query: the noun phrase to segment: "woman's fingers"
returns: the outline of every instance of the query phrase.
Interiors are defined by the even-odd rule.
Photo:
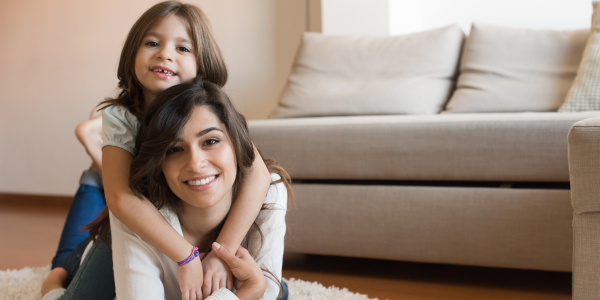
[[[215,242],[212,245],[213,250],[217,256],[227,263],[230,269],[237,267],[237,257],[227,249],[219,244]]]

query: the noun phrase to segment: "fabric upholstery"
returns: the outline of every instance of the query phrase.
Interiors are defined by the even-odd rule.
[[[519,29],[474,23],[465,44],[456,90],[446,108],[448,113],[496,112],[557,111],[562,104],[576,74],[589,33],[589,29],[584,30],[566,31]]]
[[[449,98],[455,84],[464,34],[457,25],[402,36],[384,37],[362,36],[349,37],[345,36],[329,36],[313,33],[305,33],[291,74],[276,109],[270,117],[277,118],[316,116],[351,115],[403,114],[436,114],[441,110]]]
[[[286,240],[286,251],[326,255],[334,255],[420,262],[562,271],[571,271],[572,247],[572,213],[568,190],[432,187],[356,185],[293,184],[297,207],[288,212]]]
[[[592,30],[586,46],[578,72],[574,82],[569,92],[565,102],[558,111],[563,112],[600,110],[600,2],[593,2]]]
[[[572,195],[572,205],[576,213],[591,212],[600,212],[600,129],[600,117],[596,117],[581,121],[574,124],[570,131],[568,136],[569,146],[569,164]]]
[[[249,121],[251,138],[264,157],[275,158],[295,179],[353,179],[386,180],[463,180],[486,181],[548,181],[569,182],[567,134],[570,128],[577,121],[596,116],[600,116],[600,112],[561,113],[448,114],[424,116],[364,116],[257,120]]]
[[[573,300],[595,300],[600,299],[600,255],[600,233],[600,212],[594,212],[590,213],[575,213],[573,217],[573,236],[574,240],[573,267]]]

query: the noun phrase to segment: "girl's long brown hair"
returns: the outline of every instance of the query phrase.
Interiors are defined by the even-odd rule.
[[[135,23],[129,32],[122,50],[117,72],[118,81],[118,87],[121,91],[118,97],[105,99],[101,104],[102,108],[112,105],[120,105],[125,107],[137,117],[141,119],[144,109],[144,103],[142,86],[135,76],[135,58],[145,35],[151,28],[169,16],[174,15],[180,18],[188,27],[188,31],[193,44],[193,49],[197,62],[197,75],[222,87],[227,82],[228,76],[226,65],[221,52],[212,34],[208,19],[198,7],[191,4],[186,4],[176,1],[165,1],[157,4],[148,9]]]
[[[239,183],[249,171],[256,157],[254,147],[250,139],[249,132],[246,120],[234,107],[227,95],[214,83],[197,78],[191,82],[174,86],[161,93],[152,103],[148,109],[143,120],[141,128],[136,140],[136,155],[133,160],[130,171],[130,188],[141,200],[144,196],[158,209],[167,206],[175,211],[182,223],[181,212],[181,200],[169,188],[161,168],[169,148],[173,147],[182,129],[189,119],[195,107],[205,106],[211,110],[225,127],[233,145],[237,167],[236,179],[233,186],[233,199],[236,198]],[[110,244],[107,234],[110,226],[107,207],[99,217],[87,226],[92,240],[96,243],[98,235],[105,243]],[[287,190],[288,202],[293,205],[294,201],[291,186],[291,179],[288,173],[273,159],[263,159],[270,172],[278,174],[280,179],[271,183],[272,185],[282,182]],[[250,252],[255,259],[264,243],[263,235],[258,224],[254,222],[247,235],[258,235],[261,242],[257,245],[251,245]],[[223,220],[212,237],[209,245],[216,240],[225,220]],[[275,207],[263,205],[262,210],[276,209]],[[264,270],[270,274],[273,280],[280,284],[275,280],[272,272]],[[203,251],[211,251],[209,247]]]

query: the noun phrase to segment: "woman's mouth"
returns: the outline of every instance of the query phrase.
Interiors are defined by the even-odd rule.
[[[201,186],[209,184],[217,178],[217,175],[213,175],[213,176],[208,177],[198,180],[189,180],[185,182],[187,185],[196,186]]]

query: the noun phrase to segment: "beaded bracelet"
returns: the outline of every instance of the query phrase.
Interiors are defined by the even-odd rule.
[[[195,258],[199,256],[199,254],[198,247],[194,247],[191,252],[190,256],[183,260],[177,263],[179,267],[189,263],[190,262]]]

